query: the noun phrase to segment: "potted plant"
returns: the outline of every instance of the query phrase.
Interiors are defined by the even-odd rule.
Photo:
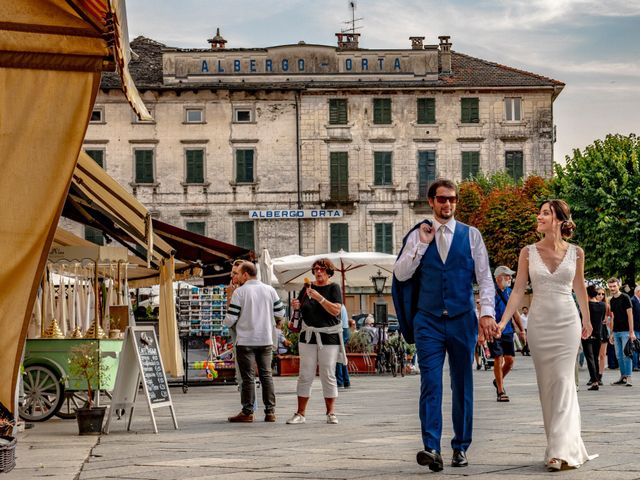
[[[104,417],[106,411],[106,407],[95,407],[94,404],[95,387],[100,385],[108,380],[109,375],[107,366],[100,356],[99,342],[90,341],[71,349],[69,357],[69,374],[75,379],[79,379],[82,386],[86,385],[87,393],[87,402],[85,406],[76,410],[80,435],[100,434]]]
[[[281,376],[293,376],[299,374],[299,363],[300,361],[298,351],[299,337],[299,333],[290,332],[287,325],[283,324],[283,332],[286,338],[290,343],[289,350],[289,354],[277,355],[278,369],[278,374]]]
[[[373,349],[371,343],[369,334],[363,330],[358,330],[351,334],[349,340],[345,346],[347,352],[348,366],[350,373],[375,373],[375,362],[376,354],[371,352]]]
[[[13,436],[13,430],[15,425],[15,421],[12,414],[1,404],[0,405],[0,473],[6,473],[12,470],[15,466],[15,456],[16,440]]]

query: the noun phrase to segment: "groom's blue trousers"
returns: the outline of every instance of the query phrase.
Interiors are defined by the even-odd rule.
[[[450,444],[454,450],[467,451],[472,439],[473,407],[473,361],[478,329],[478,320],[474,310],[456,317],[436,317],[418,310],[413,322],[421,379],[421,388],[419,406],[419,412],[423,442],[426,449],[441,451],[443,374],[445,354],[448,354],[452,396],[452,415],[454,435]]]

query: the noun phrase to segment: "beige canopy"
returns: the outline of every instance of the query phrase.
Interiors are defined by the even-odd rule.
[[[148,115],[132,83],[127,81],[127,65],[128,45],[123,2],[111,0],[23,0],[0,2],[0,117],[2,121],[0,132],[0,255],[0,357],[0,402],[15,412],[14,397],[21,355],[37,288],[66,196],[99,86],[101,70],[117,67],[124,80],[126,93],[140,114]]]

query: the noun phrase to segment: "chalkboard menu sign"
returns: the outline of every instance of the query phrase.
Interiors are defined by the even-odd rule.
[[[153,404],[161,403],[169,401],[168,385],[166,379],[160,359],[160,354],[156,338],[153,332],[145,331],[138,331],[134,330],[135,343],[142,367],[142,374],[149,397],[149,401]]]
[[[109,433],[110,422],[114,413],[123,410],[130,415],[126,430],[130,430],[134,409],[141,382],[145,394],[154,432],[158,433],[154,410],[158,408],[169,407],[173,421],[174,428],[178,428],[177,421],[161,359],[157,337],[153,326],[127,327],[122,350],[119,356],[118,370],[104,433]]]

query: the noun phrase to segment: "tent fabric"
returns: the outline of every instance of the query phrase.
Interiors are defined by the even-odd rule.
[[[0,239],[0,293],[0,364],[4,366],[0,371],[0,402],[15,411],[14,394],[20,360],[38,285],[75,164],[74,160],[79,152],[100,80],[100,73],[0,68],[0,118],[4,119],[0,136],[0,169],[3,173],[0,179]]]
[[[111,7],[117,0],[92,0],[108,7],[113,17],[101,19],[106,27],[114,20],[123,28],[106,34],[89,22],[65,0],[0,1],[0,118],[3,124],[0,133],[0,206],[0,265],[0,365],[0,402],[15,413],[15,392],[21,355],[38,286],[86,130],[99,86],[101,70],[107,68],[111,50],[108,44],[116,41],[114,34],[126,34],[126,19],[116,17],[124,14],[124,0],[119,0],[120,9]],[[114,49],[116,57],[123,55]]]
[[[164,368],[167,373],[174,377],[181,377],[184,373],[180,343],[178,333],[173,285],[174,260],[172,256],[170,259],[163,260],[160,269],[160,297],[159,320],[160,351]]]

